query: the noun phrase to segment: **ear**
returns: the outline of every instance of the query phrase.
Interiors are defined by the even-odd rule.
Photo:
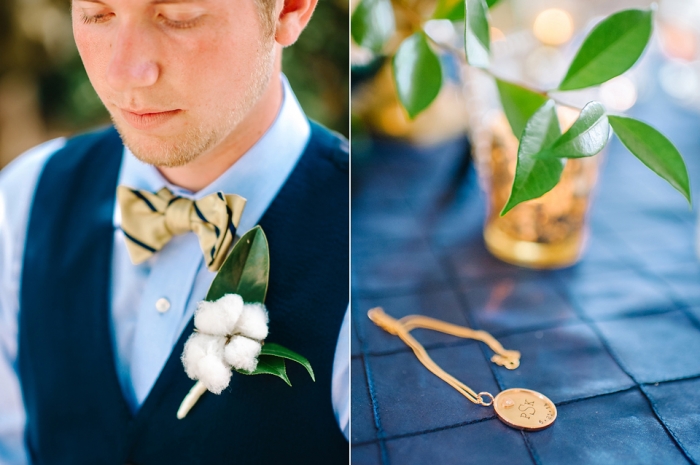
[[[316,6],[318,0],[281,0],[283,3],[282,8],[278,16],[275,33],[275,41],[284,47],[294,44],[308,23]]]

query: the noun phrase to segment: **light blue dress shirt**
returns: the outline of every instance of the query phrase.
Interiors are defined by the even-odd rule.
[[[181,333],[193,315],[198,301],[203,299],[215,275],[205,265],[197,237],[192,233],[176,236],[160,251],[139,266],[131,264],[121,229],[120,209],[115,204],[111,300],[111,333],[119,382],[132,412],[138,410],[152,388]],[[0,173],[0,464],[21,464],[27,461],[23,440],[25,416],[17,374],[18,296],[25,236],[31,202],[40,172],[48,158],[65,144],[65,139],[56,139],[36,147],[21,156]],[[238,194],[248,199],[238,229],[241,234],[256,225],[291,173],[309,141],[310,126],[286,79],[282,76],[284,91],[283,104],[273,124],[251,149],[215,181],[200,191],[193,193],[169,183],[155,167],[142,163],[126,148],[118,179],[119,184],[155,192],[165,186],[177,195],[197,199],[218,191]],[[333,367],[331,399],[339,426],[347,438],[349,430],[349,318],[347,310],[338,339]]]

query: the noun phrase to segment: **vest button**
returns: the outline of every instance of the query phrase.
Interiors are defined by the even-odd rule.
[[[169,310],[171,305],[168,299],[163,297],[161,298],[160,298],[156,301],[155,306],[156,310],[160,313],[164,313],[168,311]]]

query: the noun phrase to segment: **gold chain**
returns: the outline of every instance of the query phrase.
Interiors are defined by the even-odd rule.
[[[490,393],[486,392],[477,393],[466,385],[444,371],[431,359],[422,345],[411,336],[410,331],[417,328],[428,329],[459,337],[481,341],[488,345],[495,353],[491,361],[496,364],[512,370],[519,366],[521,355],[519,351],[507,350],[492,336],[485,331],[471,329],[423,316],[417,315],[409,315],[398,320],[386,314],[379,306],[368,311],[368,316],[375,324],[391,334],[397,336],[412,349],[418,359],[427,369],[454,388],[473,403],[486,406],[492,405],[494,398]],[[488,400],[483,399],[488,396]]]

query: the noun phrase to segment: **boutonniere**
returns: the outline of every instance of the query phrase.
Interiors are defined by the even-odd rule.
[[[306,358],[278,344],[264,341],[268,335],[268,314],[264,304],[269,278],[269,251],[266,237],[261,227],[256,226],[241,237],[217,273],[204,301],[199,303],[194,316],[195,331],[186,342],[181,358],[187,375],[197,382],[183,400],[177,412],[177,419],[183,419],[199,399],[207,390],[217,395],[228,387],[233,371],[246,375],[268,374],[278,376],[291,386],[286,370],[285,360],[292,360],[304,366],[315,382],[315,377],[311,366]]]

